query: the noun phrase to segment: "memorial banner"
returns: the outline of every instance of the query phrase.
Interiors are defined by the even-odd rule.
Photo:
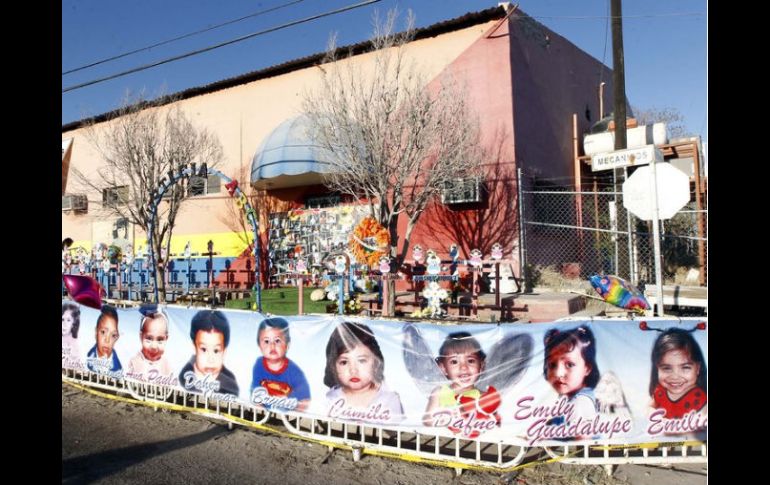
[[[89,370],[119,379],[174,386],[214,399],[252,404],[272,410],[465,438],[532,446],[588,442],[621,444],[707,439],[707,331],[704,319],[602,319],[531,324],[479,324],[451,325],[336,316],[267,316],[245,311],[146,306],[139,309],[89,308],[70,301],[62,301],[62,367]]]

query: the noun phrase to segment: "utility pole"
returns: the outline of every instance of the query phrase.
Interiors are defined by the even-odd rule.
[[[615,150],[621,150],[627,148],[626,118],[626,106],[624,60],[622,28],[622,11],[621,0],[611,0],[611,21],[613,45],[613,96],[614,100]],[[655,167],[655,159],[651,163],[653,185],[652,189],[653,195],[653,229],[657,310],[656,315],[664,316],[664,301],[662,289],[662,279],[660,237],[660,222],[658,216],[658,204],[657,181]],[[617,193],[617,169],[613,169],[616,186]],[[617,241],[616,243],[616,262],[617,260]]]
[[[622,17],[621,0],[611,0],[611,21],[613,56],[613,109],[614,133],[614,150],[621,150],[627,148],[626,125],[626,106],[622,23]],[[614,243],[614,262],[613,269],[615,273],[619,273],[619,243],[617,234],[613,234],[612,239]],[[615,193],[620,192],[619,177],[619,168],[613,168],[613,184]],[[616,213],[619,202],[616,194],[610,204],[610,214]],[[617,231],[617,218],[611,216],[612,229]]]
[[[622,15],[621,0],[611,0],[611,20],[613,55],[613,96],[614,100],[615,150],[621,150],[627,148],[626,127],[626,104],[625,85],[624,62],[623,40],[622,31]]]

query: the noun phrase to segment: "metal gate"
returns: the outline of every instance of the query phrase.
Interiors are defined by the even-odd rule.
[[[398,426],[388,427],[339,421],[323,417],[309,417],[289,412],[283,413],[270,412],[258,407],[234,402],[209,399],[198,394],[171,387],[133,382],[129,379],[117,379],[90,371],[62,368],[62,381],[105,398],[126,401],[159,409],[196,413],[214,419],[227,421],[230,427],[237,425],[314,442],[330,447],[351,451],[356,462],[363,453],[453,468],[459,473],[464,469],[508,472],[542,463],[560,462],[578,465],[592,465],[698,463],[707,463],[707,443],[691,441],[626,445],[610,445],[594,444],[551,447],[528,447],[502,441],[492,442],[481,439],[466,439],[419,432]]]

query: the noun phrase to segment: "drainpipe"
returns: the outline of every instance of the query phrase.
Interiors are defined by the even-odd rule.
[[[605,82],[601,82],[598,89],[599,105],[599,120],[603,119],[604,117],[604,108],[603,95],[604,87],[606,83]]]
[[[572,117],[572,121],[574,176],[574,188],[576,193],[575,200],[577,235],[578,248],[577,249],[578,258],[581,268],[584,263],[583,213],[582,195],[581,162],[579,155],[578,128],[577,114],[573,113]]]

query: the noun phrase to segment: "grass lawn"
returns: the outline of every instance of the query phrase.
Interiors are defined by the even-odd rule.
[[[263,289],[261,293],[262,299],[262,308],[263,312],[279,315],[296,315],[298,310],[298,289],[294,287]],[[304,300],[304,313],[326,313],[326,304],[331,304],[332,302],[325,300],[314,302],[310,300],[310,293],[317,288],[307,287],[303,288]],[[224,303],[226,308],[241,309],[250,309],[254,300],[252,296],[252,299],[228,300]]]

